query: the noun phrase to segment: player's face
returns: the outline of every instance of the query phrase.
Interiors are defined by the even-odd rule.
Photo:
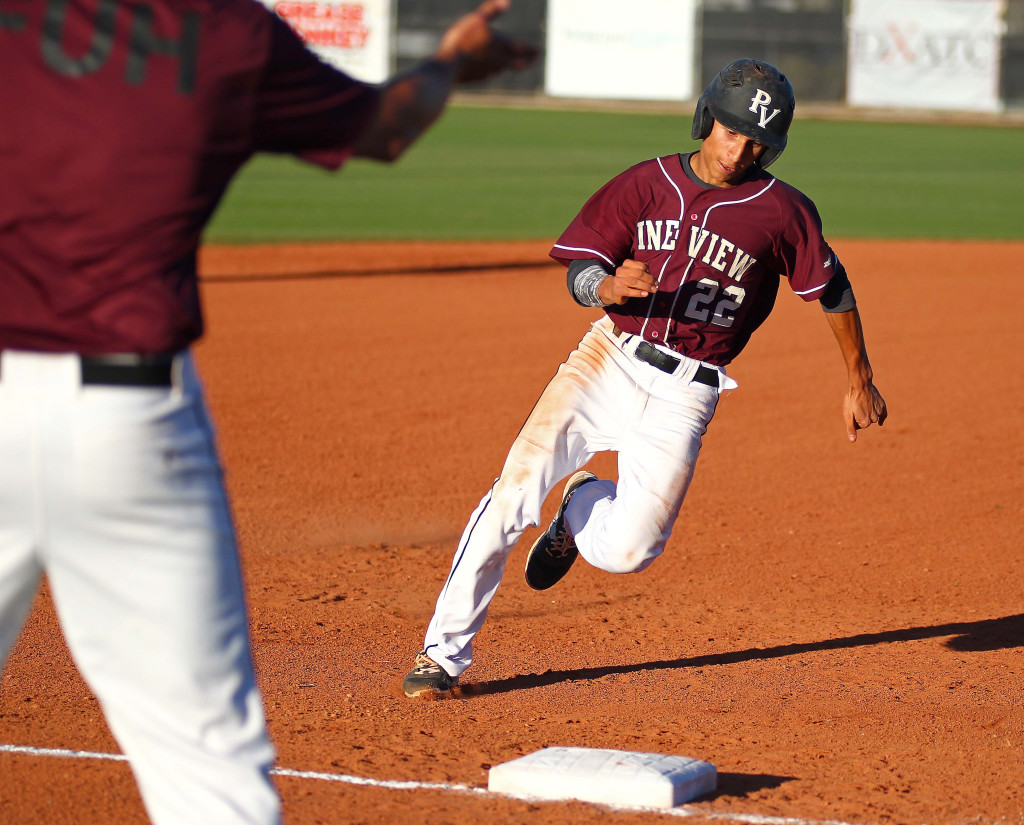
[[[702,180],[713,185],[723,187],[731,187],[742,181],[749,169],[767,148],[762,144],[729,129],[715,120],[712,131],[704,141],[693,165],[695,171]]]

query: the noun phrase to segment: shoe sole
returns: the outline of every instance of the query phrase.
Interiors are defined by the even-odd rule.
[[[563,491],[562,500],[558,510],[556,514],[555,521],[563,518],[569,502],[576,491],[586,483],[597,480],[597,476],[592,472],[581,470],[569,478]]]
[[[413,692],[411,692],[403,686],[403,693],[407,698],[420,699],[441,699],[453,694],[453,690],[457,687],[457,681],[447,688],[425,687],[418,688]]]
[[[586,483],[597,480],[597,476],[589,471],[581,470],[570,477],[563,490],[562,499],[558,510],[548,529],[564,517],[564,513],[573,494]],[[535,541],[527,557],[525,569],[529,569],[530,561],[547,532],[543,534]],[[534,587],[527,578],[528,585],[533,589],[539,591],[550,589],[557,581],[547,587],[541,588]]]

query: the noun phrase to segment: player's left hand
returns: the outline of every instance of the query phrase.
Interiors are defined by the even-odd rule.
[[[446,31],[434,56],[436,60],[456,65],[456,82],[465,83],[483,80],[507,69],[523,69],[537,57],[538,49],[529,42],[494,31],[491,27],[491,22],[507,11],[511,4],[511,0],[485,0],[476,10],[460,18]]]
[[[857,430],[864,429],[876,423],[881,427],[887,416],[887,410],[886,403],[873,383],[869,382],[862,388],[851,387],[844,399],[843,408],[843,413],[849,440],[854,443],[857,439]]]

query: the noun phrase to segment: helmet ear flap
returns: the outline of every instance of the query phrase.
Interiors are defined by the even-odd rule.
[[[709,136],[713,128],[714,119],[702,95],[702,97],[697,105],[691,131],[691,137],[695,140],[703,140]]]
[[[757,161],[761,168],[765,169],[777,159],[781,153],[781,150],[770,147],[765,147],[765,149],[761,156]]]

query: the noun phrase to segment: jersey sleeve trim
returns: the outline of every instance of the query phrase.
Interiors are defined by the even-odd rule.
[[[582,252],[589,253],[588,257],[598,257],[605,261],[614,268],[616,265],[614,261],[606,255],[598,250],[580,247],[571,247],[556,243],[553,248],[563,250],[567,252]]]
[[[802,291],[794,289],[794,293],[799,296],[813,296],[817,293],[827,289],[837,278],[841,278],[838,283],[844,282],[848,285],[848,281],[845,269],[834,252],[830,252],[830,255],[824,266],[827,269],[831,268],[830,276],[826,281],[819,286],[813,287]]]
[[[794,293],[799,296],[809,295],[820,291],[824,289],[828,286],[828,282],[821,285],[807,290],[801,291],[794,290]]]

